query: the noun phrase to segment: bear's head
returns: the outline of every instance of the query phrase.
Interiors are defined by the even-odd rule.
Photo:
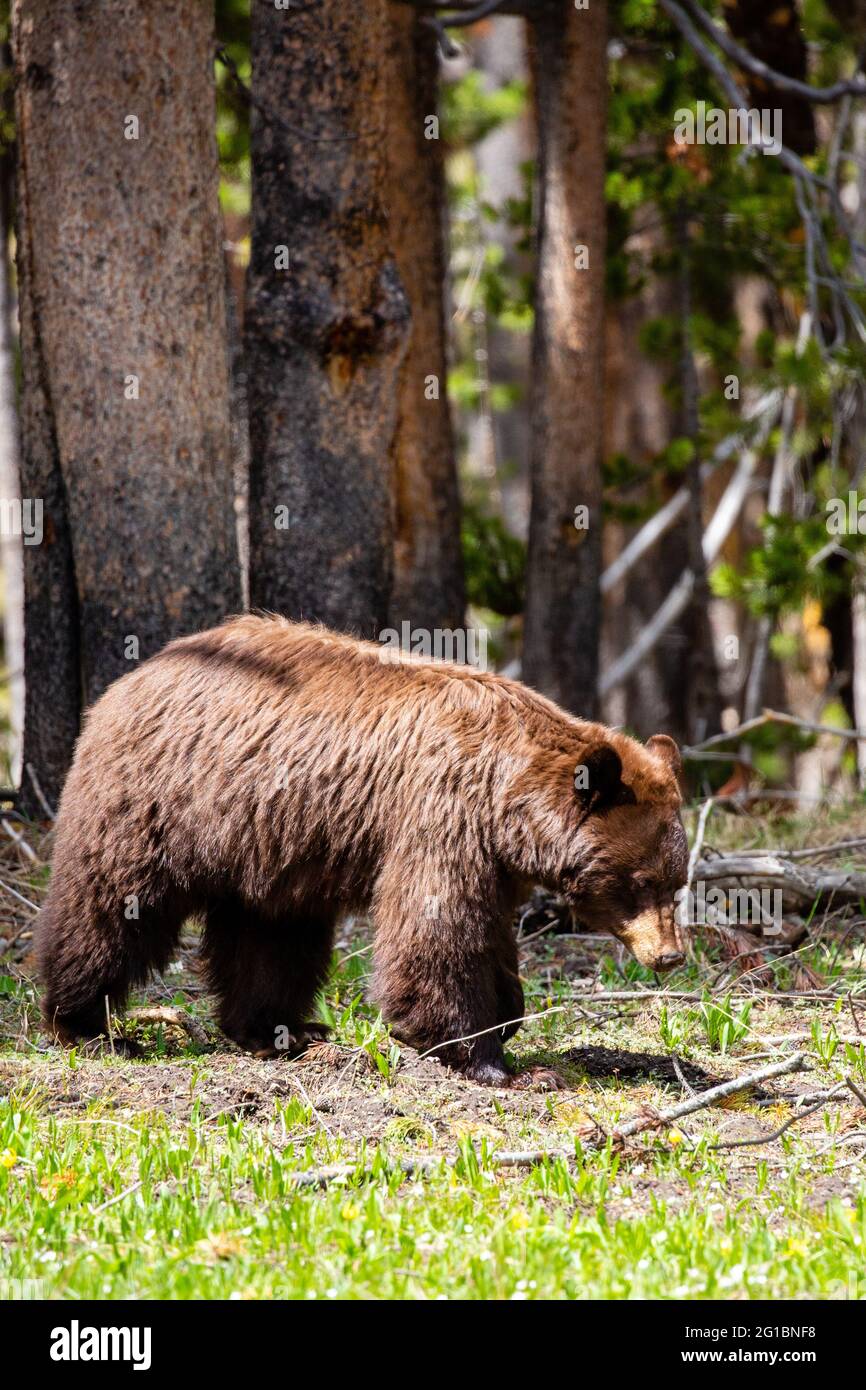
[[[644,747],[621,735],[613,734],[587,749],[573,773],[572,862],[566,866],[559,885],[577,920],[592,930],[609,932],[622,941],[641,964],[662,973],[684,961],[683,943],[676,917],[676,896],[687,880],[688,845],[679,812],[681,761],[676,743],[666,735],[656,735]]]

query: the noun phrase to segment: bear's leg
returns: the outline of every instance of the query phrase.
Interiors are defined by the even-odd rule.
[[[315,909],[303,918],[285,915],[276,920],[265,917],[238,900],[210,904],[206,914],[203,948],[206,980],[218,1000],[218,1017],[223,1032],[240,1046],[261,1056],[297,1055],[311,1039],[325,1037],[325,1026],[308,1021],[315,997],[326,976],[331,956],[336,913]]]
[[[79,1038],[92,1039],[107,1032],[107,1010],[122,1007],[132,986],[143,983],[151,971],[164,969],[176,945],[185,912],[183,905],[166,900],[150,907],[136,906],[139,916],[126,917],[127,908],[103,902],[98,886],[79,876],[68,889],[56,877],[47,902],[40,915],[37,930],[40,977],[43,983],[42,1012],[47,1029],[66,1045]],[[117,902],[125,902],[118,891]]]
[[[501,1035],[505,1042],[518,1031],[525,1009],[524,993],[519,974],[517,943],[510,920],[503,920],[497,939],[496,956],[497,1020],[503,1024]]]
[[[423,1052],[430,1051],[443,1062],[483,1084],[509,1086],[511,1078],[504,1056],[502,1023],[513,1018],[514,995],[504,973],[500,975],[497,946],[502,928],[499,915],[473,904],[463,894],[444,891],[445,873],[432,877],[428,864],[414,875],[396,868],[381,881],[374,908],[376,923],[374,996],[398,1039]],[[440,890],[424,895],[412,891],[413,880]]]

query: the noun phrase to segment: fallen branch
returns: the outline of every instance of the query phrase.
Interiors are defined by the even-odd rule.
[[[865,1110],[866,1108],[866,1094],[850,1077],[846,1079],[846,1084]]]
[[[92,1217],[109,1209],[127,1197],[137,1192],[143,1185],[143,1180],[139,1180],[112,1198],[95,1207],[88,1208]]]
[[[781,849],[767,850],[763,852],[783,858],[795,859],[820,857],[845,853],[853,849],[866,848],[866,838],[857,838],[796,850]]]
[[[699,743],[681,750],[684,759],[695,758],[700,754],[728,742],[738,740],[744,735],[771,724],[780,724],[796,728],[808,733],[833,735],[841,738],[853,740],[866,740],[866,731],[857,729],[849,729],[805,720],[779,711],[764,709],[760,715],[746,721],[732,730],[714,735]],[[732,751],[732,760],[738,756]]]
[[[610,1002],[649,1002],[658,998],[680,1002],[703,1002],[706,997],[706,992],[685,991],[661,987],[656,989],[644,989],[615,991],[582,989],[573,989],[569,997],[574,1000],[588,1000],[603,1003]],[[811,1002],[817,1000],[845,1000],[845,994],[830,990],[814,990],[810,991],[773,991],[773,1001],[783,1000],[799,1003]],[[731,999],[754,1000],[753,992],[739,991],[734,987],[731,991]]]
[[[794,1044],[801,1045],[812,1041],[812,1034],[805,1032],[766,1036],[755,1035],[748,1038],[749,1044],[777,1047],[787,1044]],[[855,1046],[863,1042],[863,1038],[852,1035],[843,1034],[835,1036],[838,1044]]]
[[[732,1079],[698,1094],[665,1111],[659,1112],[652,1118],[645,1114],[634,1118],[614,1130],[612,1137],[617,1138],[631,1137],[646,1129],[668,1125],[685,1116],[713,1105],[717,1102],[776,1077],[807,1069],[807,1058],[799,1053],[796,1057],[772,1064],[746,1076]]]
[[[725,854],[702,859],[695,870],[695,882],[714,883],[730,893],[765,888],[778,890],[799,902],[811,904],[822,897],[832,896],[838,905],[856,904],[866,896],[866,874],[840,870],[814,868],[764,853],[754,854]]]
[[[30,908],[35,912],[39,911],[38,905],[33,902],[4,881],[0,879],[0,889],[7,892],[18,901]]]
[[[26,773],[29,778],[34,791],[48,819],[53,822],[56,818],[56,813],[48,801],[43,792],[35,770],[29,762],[26,766]]]
[[[658,1112],[646,1108],[638,1115],[618,1126],[607,1135],[595,1124],[592,1131],[578,1136],[588,1147],[601,1147],[610,1140],[616,1143],[650,1129],[661,1128],[689,1115],[774,1078],[807,1069],[807,1060],[803,1054],[766,1067],[746,1076],[734,1078],[693,1096],[667,1110]],[[574,1157],[573,1149],[540,1149],[528,1151],[503,1151],[490,1155],[489,1162],[492,1167],[532,1167],[547,1161],[568,1160]],[[323,1188],[333,1182],[348,1180],[355,1176],[369,1176],[369,1169],[360,1174],[356,1165],[344,1164],[291,1174],[290,1179],[296,1186]],[[461,1159],[456,1155],[444,1155],[435,1158],[399,1160],[395,1167],[408,1176],[424,1177],[440,1169],[443,1164],[452,1169]]]
[[[724,1141],[711,1144],[709,1148],[713,1150],[729,1149],[762,1145],[775,1141],[796,1123],[823,1108],[831,1098],[843,1090],[845,1086],[841,1085],[833,1091],[822,1097],[814,1104],[792,1116],[774,1131],[771,1133],[740,1140]]]

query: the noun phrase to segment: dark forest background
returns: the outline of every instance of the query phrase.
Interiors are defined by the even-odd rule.
[[[246,603],[376,638],[386,630],[487,632],[489,660],[575,710],[647,735],[665,730],[691,748],[774,707],[801,722],[768,725],[688,759],[692,789],[748,796],[767,785],[810,797],[863,785],[865,744],[820,734],[820,727],[866,728],[866,604],[858,507],[864,460],[866,327],[866,4],[833,2],[525,0],[439,5],[401,0],[156,0],[66,4],[21,0],[3,7],[0,203],[6,251],[0,309],[0,433],[7,779],[22,811],[41,817],[55,808],[83,711],[109,683],[175,635],[211,625]],[[714,109],[776,113],[781,148],[678,141],[683,113]],[[9,505],[16,497],[42,501],[41,541],[23,545]]]

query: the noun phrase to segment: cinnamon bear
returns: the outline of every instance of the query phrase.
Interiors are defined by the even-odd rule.
[[[104,1032],[106,1011],[170,960],[186,917],[202,917],[201,953],[223,1031],[246,1049],[272,1056],[278,1029],[300,1049],[310,1035],[307,1016],[328,968],[338,914],[369,910],[375,925],[374,996],[398,1038],[487,1084],[509,1083],[502,1043],[516,1031],[524,1009],[511,914],[530,881],[562,893],[586,926],[615,934],[644,965],[662,971],[682,962],[673,898],[686,876],[687,845],[679,814],[679,755],[672,739],[657,735],[644,746],[599,724],[576,719],[516,680],[410,655],[395,661],[377,645],[277,617],[244,615],[204,633],[177,640],[110,687],[87,715],[59,808],[51,887],[37,930],[46,1024],[63,1042]]]

